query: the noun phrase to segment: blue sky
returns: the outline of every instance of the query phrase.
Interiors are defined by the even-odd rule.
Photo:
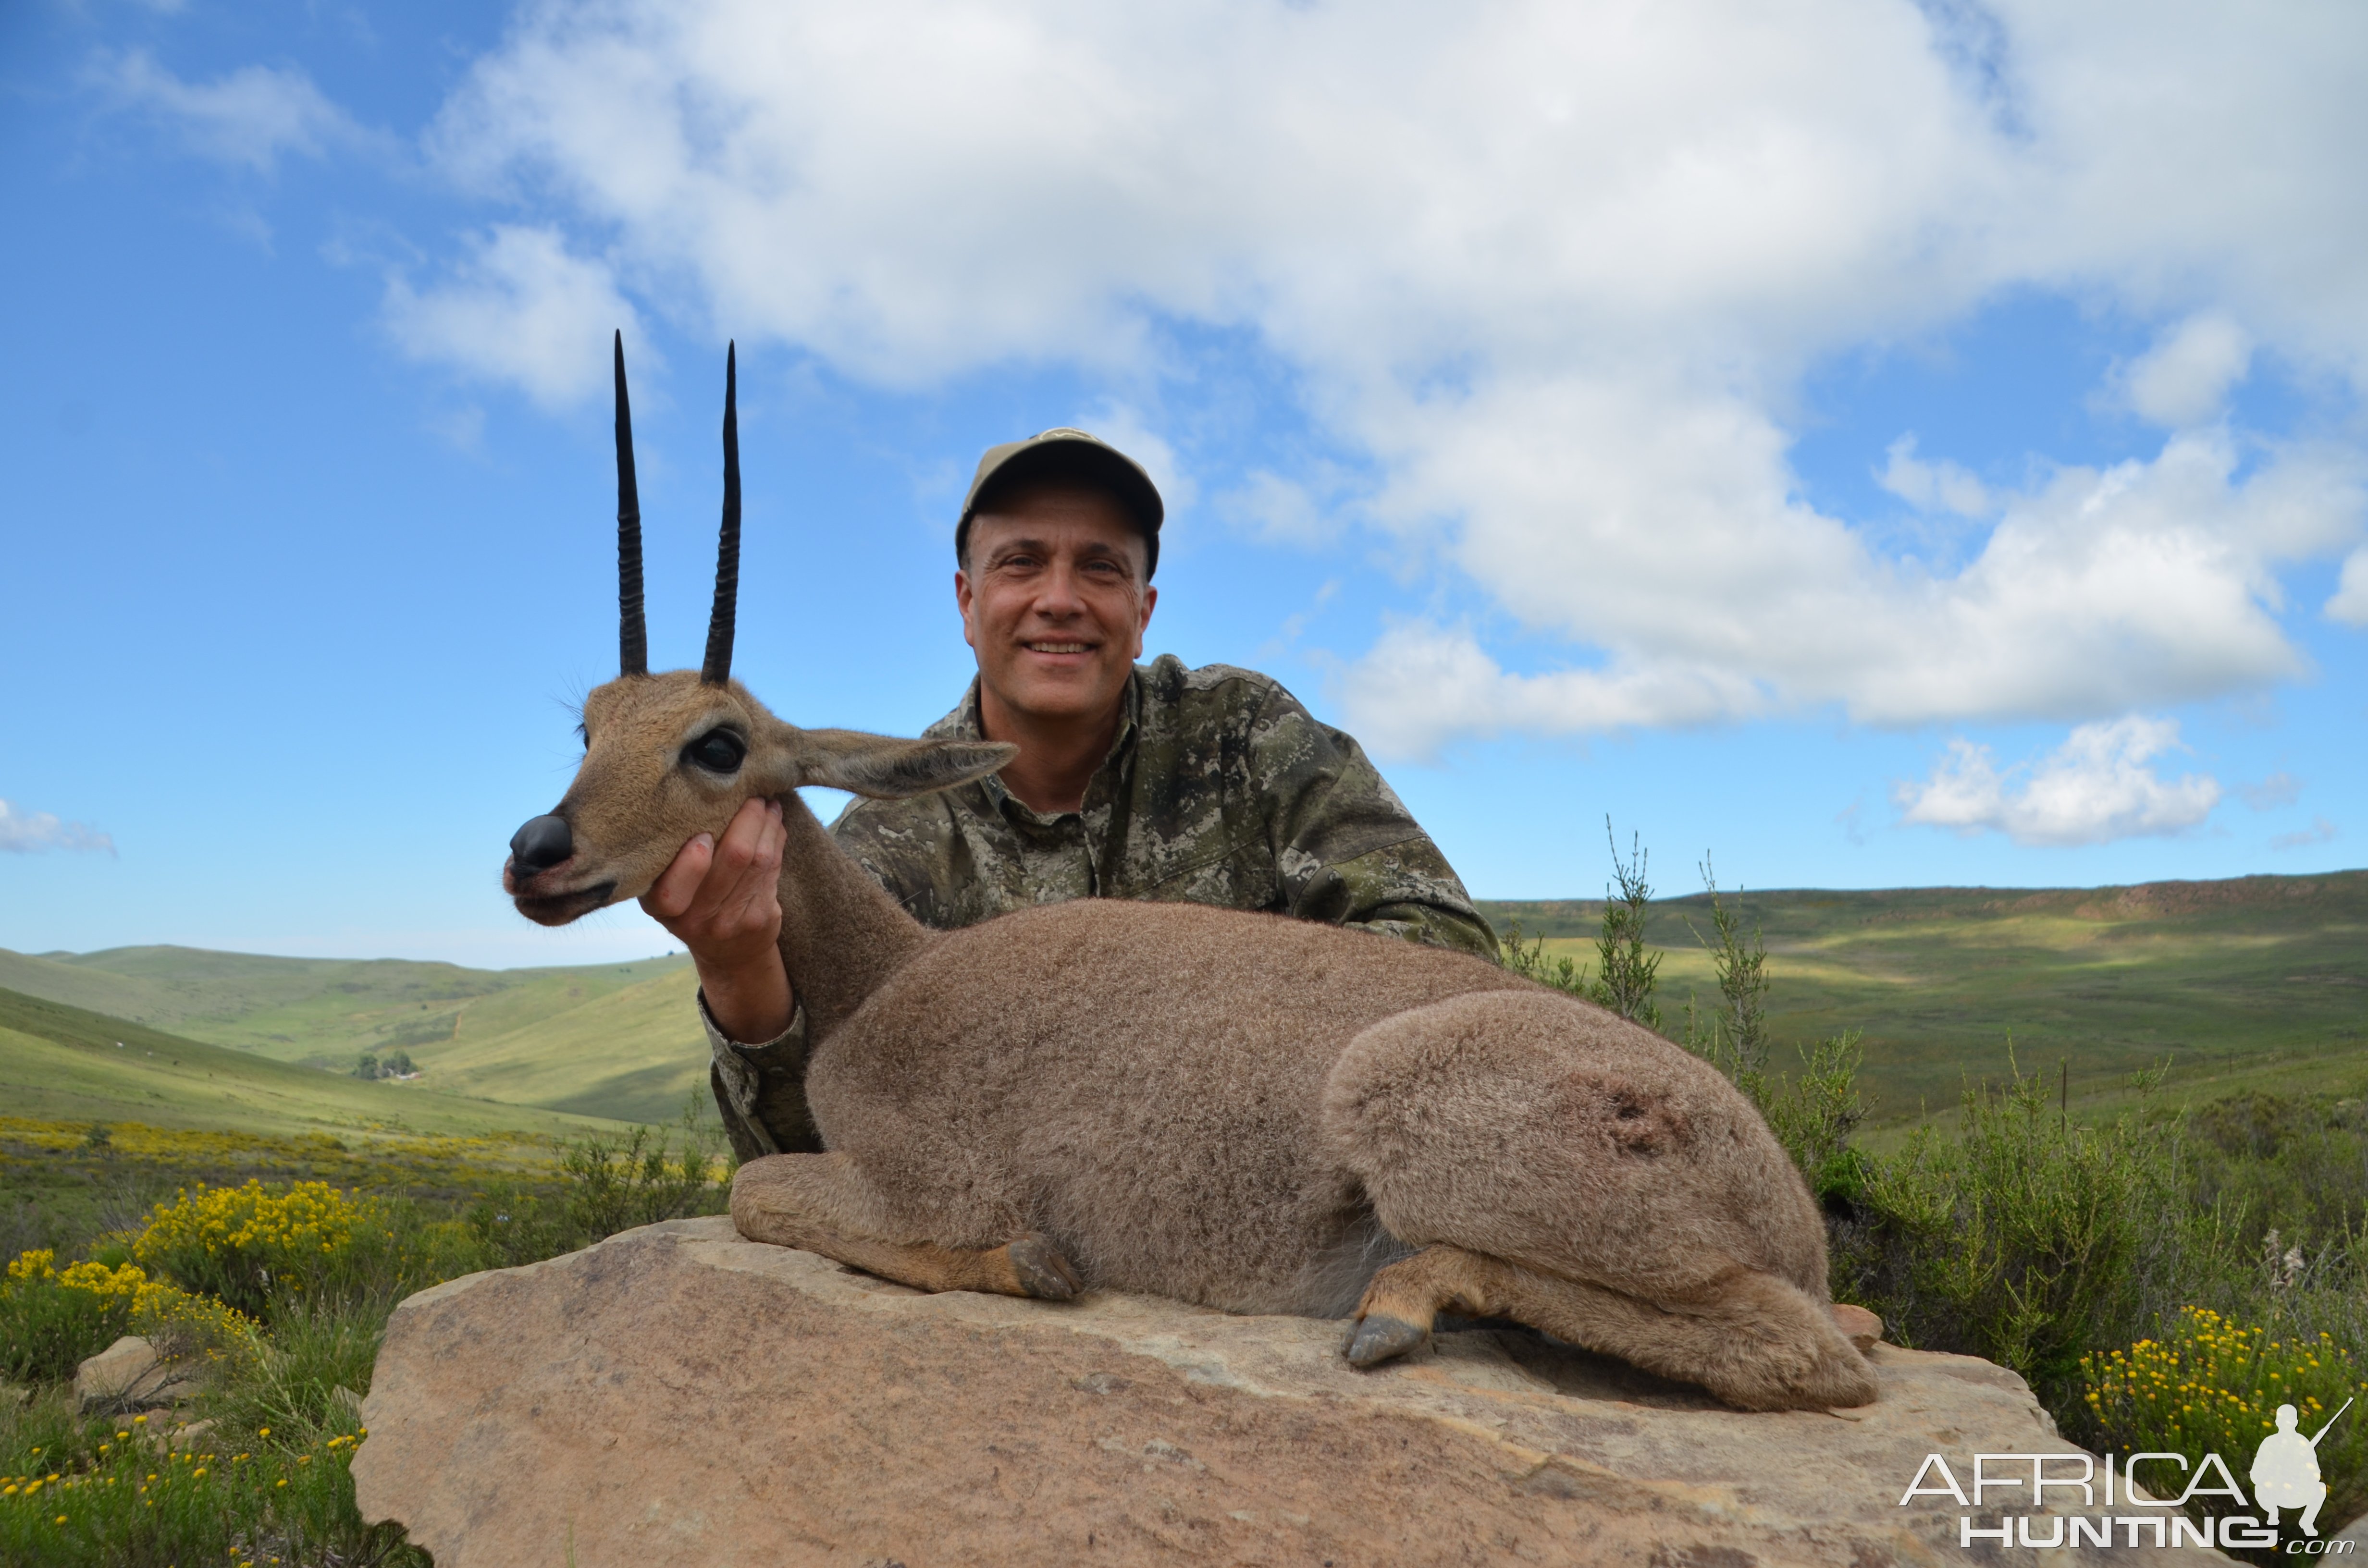
[[[0,279],[6,614],[0,616],[0,945],[32,951],[150,942],[518,965],[658,951],[665,935],[630,910],[550,934],[515,917],[495,885],[507,835],[562,790],[574,753],[568,704],[614,668],[607,334],[621,324],[634,362],[655,661],[696,659],[712,557],[723,343],[740,344],[747,534],[738,674],[789,719],[910,733],[952,705],[970,669],[951,605],[951,513],[982,447],[1059,423],[1101,430],[1151,464],[1171,500],[1154,648],[1266,669],[1366,743],[1480,896],[1589,895],[1606,880],[1603,818],[1643,835],[1664,889],[1691,892],[1702,853],[1743,886],[2068,885],[2353,867],[2368,828],[2367,204],[2350,163],[2368,139],[2368,15],[2347,4],[2249,7],[1804,2],[1777,24],[1754,6],[895,5],[145,5],[33,0],[0,10]]]

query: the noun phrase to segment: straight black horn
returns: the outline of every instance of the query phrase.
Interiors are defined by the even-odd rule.
[[[714,597],[705,659],[700,676],[702,684],[722,686],[729,679],[734,633],[741,521],[741,498],[736,420],[736,344],[728,344],[726,399],[723,428],[724,472],[723,510]]]
[[[618,552],[620,620],[620,673],[626,676],[648,674],[643,594],[642,538],[626,371],[620,328],[614,341],[615,439],[618,483]]]

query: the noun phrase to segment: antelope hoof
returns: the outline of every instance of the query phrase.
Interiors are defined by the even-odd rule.
[[[1071,1301],[1082,1287],[1072,1267],[1049,1238],[1032,1233],[1010,1243],[1006,1250],[1021,1294],[1037,1299],[1060,1301]]]
[[[1364,1369],[1419,1348],[1429,1337],[1429,1330],[1386,1314],[1375,1313],[1365,1316],[1356,1325],[1343,1353],[1351,1365]]]

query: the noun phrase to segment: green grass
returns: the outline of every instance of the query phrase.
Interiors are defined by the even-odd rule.
[[[2053,1074],[2067,1061],[2072,1101],[2091,1115],[2129,1104],[2128,1074],[2167,1060],[2170,1097],[2190,1102],[2248,1091],[2368,1093],[2368,871],[2301,878],[2263,877],[2082,891],[1953,890],[1746,892],[1745,921],[1761,926],[1769,953],[1770,1024],[1779,1040],[1807,1040],[1859,1029],[1877,1120],[1900,1121],[1952,1111],[1966,1078],[2005,1079],[2009,1039],[2023,1069]],[[1706,897],[1655,901],[1649,936],[1668,952],[1658,980],[1666,1027],[1680,1034],[1689,990],[1711,1008],[1718,996],[1709,960],[1687,925],[1710,932]],[[1601,903],[1484,903],[1501,932],[1515,920],[1549,952],[1591,962]]]

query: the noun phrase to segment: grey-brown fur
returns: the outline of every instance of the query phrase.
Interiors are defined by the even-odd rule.
[[[645,890],[692,833],[717,833],[750,794],[780,798],[786,824],[780,951],[809,1019],[808,1100],[828,1153],[770,1155],[741,1168],[733,1210],[745,1233],[810,1247],[915,1283],[1061,1296],[1073,1282],[1160,1294],[1242,1312],[1365,1313],[1417,1343],[1436,1310],[1500,1311],[1759,1409],[1862,1403],[1875,1396],[1872,1371],[1827,1316],[1823,1227],[1801,1179],[1756,1113],[1715,1071],[1645,1029],[1473,958],[1314,923],[1186,904],[1079,900],[939,934],[915,923],[843,854],[793,793],[804,782],[889,797],[946,787],[1000,767],[1007,748],[795,730],[742,691],[661,675],[612,681],[586,702],[587,760],[559,810],[575,835],[572,858],[510,889],[529,914],[554,923]],[[678,758],[684,745],[721,723],[748,741],[746,763],[727,781]]]

